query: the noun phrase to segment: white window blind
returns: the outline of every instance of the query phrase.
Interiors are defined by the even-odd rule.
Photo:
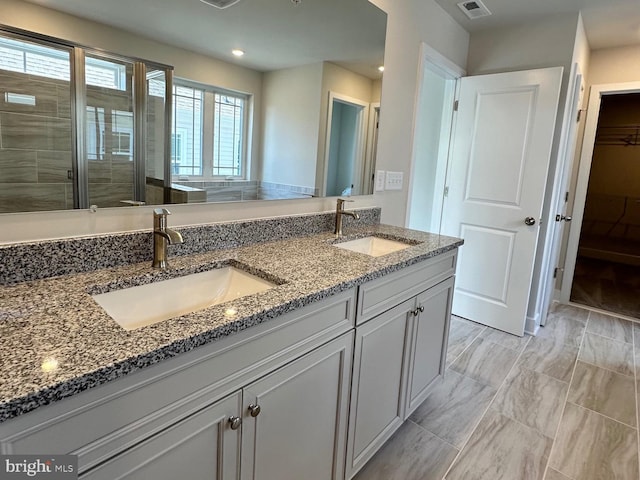
[[[174,111],[172,125],[172,173],[176,175],[201,176],[203,172],[202,141],[203,137],[203,104],[204,90],[178,85],[173,86],[173,101]]]
[[[213,169],[214,175],[229,176],[242,176],[243,134],[245,102],[244,98],[225,94],[216,93],[214,99],[215,106],[214,119],[214,136]]]
[[[180,176],[242,177],[244,173],[245,156],[244,147],[246,131],[245,115],[247,102],[247,97],[241,94],[234,94],[209,86],[195,86],[189,82],[176,80],[173,87],[174,97],[174,110],[172,130],[172,174]]]

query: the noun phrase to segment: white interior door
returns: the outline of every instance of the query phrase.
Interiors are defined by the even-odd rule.
[[[443,233],[464,238],[465,243],[460,252],[453,306],[454,314],[518,335],[523,335],[545,188],[555,124],[562,72],[560,67],[461,78],[459,102],[448,183],[448,195],[445,199],[442,223]]]

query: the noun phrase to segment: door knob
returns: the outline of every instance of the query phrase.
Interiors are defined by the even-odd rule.
[[[248,407],[249,412],[252,417],[256,417],[260,414],[261,410],[261,409],[260,405],[254,404],[250,404]]]
[[[524,221],[524,223],[528,226],[530,226],[535,225],[536,221],[535,218],[531,217],[526,217]]]
[[[237,416],[230,416],[228,420],[230,427],[232,430],[236,430],[240,427],[241,423],[241,418]]]

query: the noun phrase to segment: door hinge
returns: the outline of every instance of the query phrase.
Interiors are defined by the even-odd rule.
[[[586,110],[579,109],[577,113],[577,115],[576,122],[580,122],[583,110],[584,111],[586,112]]]
[[[448,197],[449,191],[449,187],[447,186],[445,186],[444,191],[444,197]]]
[[[555,267],[553,275],[553,278],[556,279],[558,278],[558,274],[562,274],[564,270],[564,269],[559,267]]]
[[[459,102],[460,101],[456,100],[454,102],[454,111],[458,111],[459,106]]]
[[[567,192],[569,191],[565,192],[565,203],[568,203],[569,197],[569,192]]]

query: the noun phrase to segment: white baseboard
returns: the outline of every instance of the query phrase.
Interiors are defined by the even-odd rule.
[[[534,316],[527,316],[525,323],[525,333],[531,335],[535,336],[540,328],[539,313]]]

